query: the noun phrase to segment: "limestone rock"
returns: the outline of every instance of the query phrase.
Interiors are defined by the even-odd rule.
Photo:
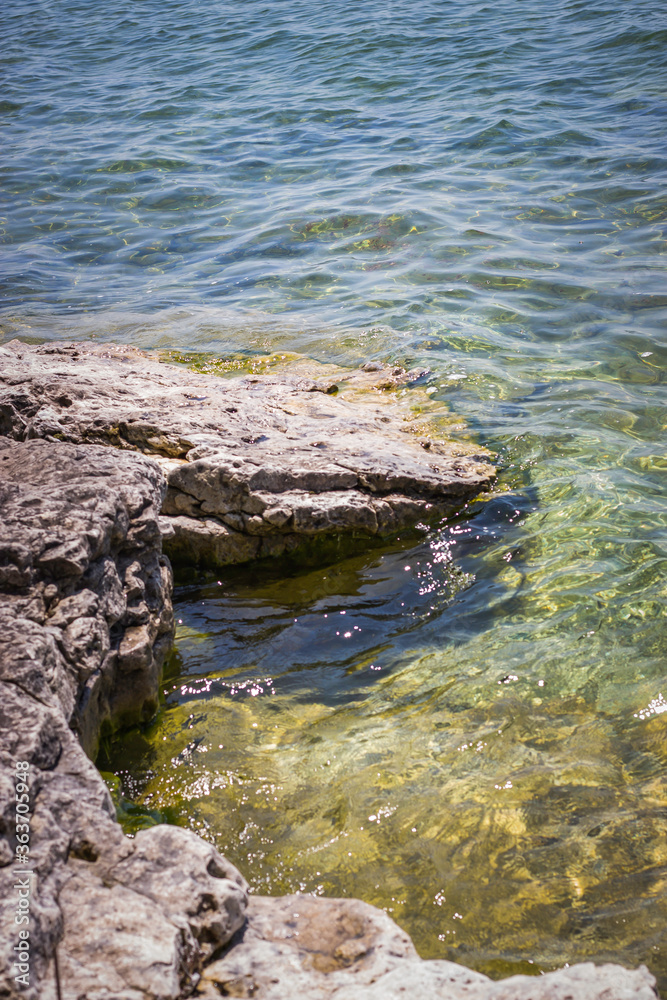
[[[338,986],[349,988],[368,983],[407,961],[420,962],[410,938],[382,911],[356,900],[319,898],[296,895],[275,899],[251,896],[249,904],[247,925],[224,957],[207,967],[198,993],[213,985],[218,995],[275,997],[288,995],[318,998],[331,996]]]
[[[63,935],[58,945],[59,969],[63,1000],[73,1000],[83,994],[89,1000],[162,998],[171,1000],[189,993],[197,982],[202,964],[211,951],[226,943],[244,921],[248,887],[240,874],[211,847],[187,830],[157,825],[139,833],[133,841],[117,836],[111,850],[107,846],[96,863],[70,860],[57,900],[63,917]],[[40,997],[56,1000],[55,992],[48,994],[45,983]]]
[[[403,413],[398,408],[332,396],[336,383],[321,383],[290,373],[226,378],[197,374],[117,345],[49,344],[33,348],[14,340],[0,349],[0,432],[19,440],[38,438],[76,443],[97,443],[152,455],[162,464],[169,485],[162,509],[166,551],[184,561],[217,565],[292,551],[303,540],[335,535],[382,536],[451,511],[489,487],[495,471],[485,450],[445,440],[422,440],[407,431]],[[394,388],[409,379],[409,372],[375,366],[345,380],[366,390]]]
[[[523,976],[517,976],[495,983],[488,995],[490,1000],[584,1000],[653,1000],[657,994],[654,988],[656,980],[643,965],[636,970],[629,970],[614,964],[595,965],[591,963],[581,963],[571,967],[561,969],[538,978]]]
[[[383,413],[370,415],[331,399],[331,385],[271,376],[226,382],[171,369],[126,348],[49,345],[35,349],[16,343],[0,349],[0,928],[0,1000],[178,1000],[189,996],[324,1000],[396,1000],[404,996],[456,1000],[651,1000],[654,980],[646,970],[584,964],[537,978],[516,977],[497,983],[454,963],[420,960],[409,938],[383,913],[356,900],[329,900],[302,896],[248,899],[246,880],[210,845],[180,827],[155,826],[130,839],[122,835],[106,785],[86,754],[94,755],[101,728],[140,719],[155,710],[161,667],[172,636],[171,570],[161,551],[163,536],[183,558],[218,562],[239,561],[289,550],[307,538],[345,533],[382,534],[460,502],[488,484],[493,470],[484,457],[470,457],[443,443],[423,449]],[[16,982],[17,870],[30,873],[30,985]],[[30,866],[16,862],[16,761],[29,761]],[[370,370],[362,378],[387,378],[386,372]],[[403,374],[394,372],[388,384],[400,384]]]
[[[282,1000],[286,997],[303,997],[312,1000],[399,1000],[418,997],[427,1000],[655,1000],[655,978],[643,967],[633,971],[614,965],[581,964],[537,977],[516,976],[497,982],[455,963],[439,960],[420,960],[408,936],[382,911],[353,899],[329,899],[295,895],[277,899],[250,897],[247,926],[233,939],[226,953],[206,968],[194,996],[207,1000],[218,1000],[219,996],[251,997],[255,1000]]]
[[[121,453],[102,446],[0,438],[0,928],[0,998],[56,999],[54,953],[58,954],[62,997],[67,1000],[158,997],[173,1000],[195,986],[204,958],[225,943],[243,922],[247,896],[245,880],[213,848],[186,830],[157,826],[130,840],[122,835],[107,788],[84,750],[94,755],[101,727],[144,718],[155,710],[162,663],[173,636],[170,565],[162,555],[158,513],[166,485],[158,465],[138,453]],[[16,871],[30,871],[30,985],[25,987],[14,980],[19,926],[14,923],[18,898]],[[29,866],[16,863],[15,762],[29,761]]]
[[[173,636],[170,566],[160,554],[158,515],[165,484],[158,466],[142,456],[116,453],[100,446],[80,446],[42,440],[14,441],[0,437],[0,595],[4,628],[0,631],[1,675],[30,684],[32,692],[60,709],[88,752],[94,752],[102,725],[109,720],[136,721],[155,712],[158,676]]]

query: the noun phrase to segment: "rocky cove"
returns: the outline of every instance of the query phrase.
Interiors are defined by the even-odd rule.
[[[648,971],[587,963],[535,978],[519,976],[498,982],[448,961],[420,959],[407,936],[382,912],[358,901],[297,896],[272,899],[248,894],[245,879],[213,847],[187,830],[160,825],[127,839],[117,823],[108,790],[92,763],[101,732],[150,717],[156,708],[161,669],[173,636],[171,563],[214,566],[276,556],[339,539],[379,538],[453,511],[491,485],[493,461],[483,450],[450,443],[380,402],[382,388],[417,381],[420,373],[374,366],[346,376],[350,388],[379,389],[363,399],[346,398],[335,378],[315,379],[291,372],[222,380],[166,365],[131,348],[85,344],[30,346],[16,340],[0,348],[0,617],[0,681],[2,685],[2,996],[102,1000],[198,996],[309,997],[366,1000],[404,996],[490,998],[655,997],[654,980]],[[28,985],[15,981],[17,866],[16,761],[29,764],[30,977]]]

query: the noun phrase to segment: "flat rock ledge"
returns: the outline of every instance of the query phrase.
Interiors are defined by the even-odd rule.
[[[409,379],[410,373],[377,365],[345,376],[345,385],[358,384],[369,390],[370,406],[338,397],[336,381],[281,374],[226,378],[197,374],[119,345],[49,344],[34,348],[14,340],[0,349],[0,433],[18,440],[42,439],[80,444],[99,444],[150,455],[161,465],[168,483],[160,520],[167,555],[180,562],[214,566],[279,555],[328,536],[384,536],[455,510],[490,486],[495,470],[485,450],[405,432],[410,426],[396,408],[379,405],[383,391]]]
[[[438,1000],[653,1000],[655,980],[647,970],[583,964],[535,978],[517,976],[498,982],[447,961],[421,961],[407,935],[384,913],[359,901],[298,896],[275,899],[250,896],[243,876],[211,846],[186,829],[160,825],[126,838],[118,825],[108,790],[92,762],[101,729],[147,717],[155,710],[163,661],[173,637],[171,565],[162,553],[164,519],[190,518],[200,531],[209,514],[203,507],[218,504],[213,523],[228,527],[222,517],[231,511],[244,520],[215,555],[225,562],[269,552],[263,545],[296,536],[298,502],[311,496],[312,525],[325,523],[324,531],[353,530],[323,495],[349,489],[318,489],[299,438],[291,460],[285,432],[279,477],[269,484],[270,454],[254,465],[245,449],[221,446],[223,423],[213,432],[197,407],[168,423],[169,396],[192,384],[189,374],[156,367],[165,381],[160,394],[154,362],[83,355],[85,378],[77,348],[30,348],[15,344],[0,353],[0,998],[35,1000],[167,1000],[228,997],[381,1000],[414,997]],[[409,484],[369,452],[349,486],[376,515],[377,532],[408,518],[397,497],[421,517],[476,492],[492,474],[483,460],[437,457],[438,477],[448,462],[453,484],[441,497],[416,444],[406,446],[416,471]],[[244,518],[263,517],[290,493],[287,530],[254,535]],[[263,403],[245,404],[250,437],[276,399],[269,383]],[[29,961],[16,965],[22,915],[29,913]],[[344,466],[318,465],[326,485]],[[160,513],[186,501],[193,504],[188,514]],[[29,832],[27,856],[16,813]],[[236,387],[240,403],[253,390]],[[213,450],[199,457],[208,435]],[[27,813],[23,787],[29,786]]]

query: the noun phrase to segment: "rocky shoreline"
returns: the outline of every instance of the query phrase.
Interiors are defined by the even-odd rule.
[[[171,1000],[187,996],[383,1000],[407,996],[507,1000],[525,998],[654,998],[654,980],[648,971],[587,963],[537,978],[518,976],[497,983],[452,962],[420,960],[408,937],[385,914],[356,900],[251,897],[242,875],[195,833],[160,825],[127,839],[118,826],[108,790],[92,763],[101,731],[150,717],[156,708],[162,665],[173,637],[171,559],[212,566],[289,553],[324,539],[381,537],[455,509],[489,486],[495,473],[488,454],[405,430],[403,420],[390,408],[337,398],[337,382],[286,375],[218,379],[161,363],[130,348],[87,344],[30,346],[14,341],[0,348],[0,780],[2,787],[0,826],[0,997],[33,1000]],[[370,387],[410,381],[411,373],[377,367],[361,376]],[[19,936],[18,916],[28,911],[29,938]],[[18,805],[25,783],[29,786],[29,812]],[[17,947],[30,969],[22,981]],[[17,816],[28,833],[17,836]]]

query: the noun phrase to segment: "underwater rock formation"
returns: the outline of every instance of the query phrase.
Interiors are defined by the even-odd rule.
[[[433,470],[418,443],[394,444],[399,463],[381,433],[376,448],[353,443],[373,438],[365,416],[342,449],[350,467],[311,451],[272,424],[285,400],[310,391],[281,384],[279,405],[270,380],[256,401],[247,385],[220,389],[218,380],[201,380],[122,350],[127,359],[77,356],[77,348],[30,348],[16,343],[0,350],[0,998],[15,1000],[177,1000],[186,996],[371,1000],[392,1000],[405,995],[482,1000],[651,999],[654,979],[647,971],[586,964],[535,979],[518,977],[497,983],[453,963],[421,961],[408,937],[384,913],[355,900],[249,898],[246,880],[215,849],[188,830],[161,825],[126,838],[116,821],[108,789],[91,761],[102,729],[148,717],[156,707],[162,664],[173,635],[170,565],[162,554],[161,508],[168,527],[184,517],[205,535],[209,521],[238,548],[220,542],[215,559],[248,558],[301,532],[389,529],[476,492],[493,474],[487,462],[437,451]],[[220,416],[223,403],[242,415],[229,433],[187,395],[205,390],[217,397],[211,411]],[[271,442],[282,441],[271,480],[270,448],[254,454],[255,441],[241,448],[241,434],[254,436],[263,421]],[[152,451],[169,473],[169,490],[159,462],[140,453]],[[343,510],[364,510],[362,520],[353,522]],[[234,528],[223,520],[233,514],[241,519]]]

